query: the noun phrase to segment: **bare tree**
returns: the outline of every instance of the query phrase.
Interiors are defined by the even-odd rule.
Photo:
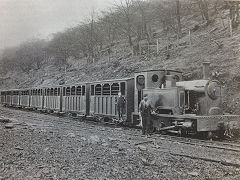
[[[176,0],[176,13],[178,26],[177,30],[178,34],[178,36],[181,36],[181,21],[180,8],[180,4],[179,0]]]
[[[198,0],[198,3],[201,13],[203,19],[206,20],[207,24],[211,23],[210,22],[208,8],[208,2],[205,0]]]
[[[117,23],[122,30],[122,31],[127,37],[129,45],[131,46],[133,45],[132,38],[132,23],[133,25],[132,18],[132,14],[131,9],[132,1],[130,0],[124,0],[120,2],[120,5],[115,4],[116,10],[116,14],[118,14],[118,18],[122,18],[120,19],[115,19],[115,23]]]

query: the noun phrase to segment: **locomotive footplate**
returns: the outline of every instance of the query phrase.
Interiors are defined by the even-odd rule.
[[[181,115],[172,115],[164,114],[152,113],[151,118],[152,116],[153,127],[157,130],[165,130],[179,128],[188,128],[195,129],[195,126],[193,122],[196,122],[196,116],[194,115],[189,114]]]
[[[160,129],[164,127],[170,127],[174,125],[177,127],[190,128],[195,131],[200,132],[205,132],[222,130],[231,129],[240,129],[240,115],[220,115],[202,116],[198,116],[189,114],[181,115],[176,115],[158,114],[154,113],[153,115],[152,113],[153,126],[158,129]],[[164,126],[161,125],[164,124]]]
[[[240,115],[212,115],[210,116],[197,116],[195,117],[197,121],[197,131],[214,131],[221,130],[221,128],[228,129],[226,128],[233,129],[240,129]]]

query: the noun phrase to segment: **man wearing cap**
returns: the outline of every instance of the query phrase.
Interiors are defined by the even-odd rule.
[[[151,121],[151,117],[152,109],[153,109],[147,96],[149,95],[145,94],[144,95],[143,100],[140,102],[139,107],[140,116],[142,117],[142,133],[143,135],[151,133],[150,132]]]
[[[121,93],[122,92],[118,92],[117,102],[116,105],[117,103],[117,108],[119,120],[124,120],[122,119],[125,105],[125,100]]]

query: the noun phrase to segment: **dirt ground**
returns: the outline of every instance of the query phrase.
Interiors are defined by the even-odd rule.
[[[179,156],[176,154],[192,155],[196,157],[205,157],[217,160],[221,159],[229,162],[240,163],[239,158],[240,152],[236,152],[178,143],[179,142],[169,142],[164,136],[156,135],[149,137],[142,136],[140,129],[132,129],[120,127],[113,127],[101,125],[91,122],[81,121],[68,117],[61,117],[33,112],[11,109],[0,107],[0,116],[11,119],[10,127],[6,128],[7,123],[0,122],[0,179],[22,179],[26,180],[39,179],[238,179],[240,174],[240,167],[228,166],[219,163]]]

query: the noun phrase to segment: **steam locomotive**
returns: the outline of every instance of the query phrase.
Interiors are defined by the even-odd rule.
[[[1,91],[1,103],[5,106],[23,108],[59,113],[71,113],[81,117],[91,118],[96,117],[101,117],[111,119],[117,118],[117,108],[116,103],[118,91],[122,94],[125,99],[124,113],[123,117],[128,125],[135,125],[139,124],[139,104],[143,97],[143,94],[147,94],[154,111],[152,115],[153,129],[160,131],[169,131],[175,133],[201,133],[206,134],[210,132],[218,133],[222,133],[228,128],[231,123],[235,124],[239,129],[240,116],[236,115],[224,115],[222,108],[222,88],[220,84],[217,80],[211,80],[209,74],[209,61],[203,64],[203,79],[190,81],[183,81],[182,72],[174,70],[152,70],[137,72],[134,73],[134,77],[90,82],[86,82],[70,85],[64,85],[24,89],[17,89]]]

